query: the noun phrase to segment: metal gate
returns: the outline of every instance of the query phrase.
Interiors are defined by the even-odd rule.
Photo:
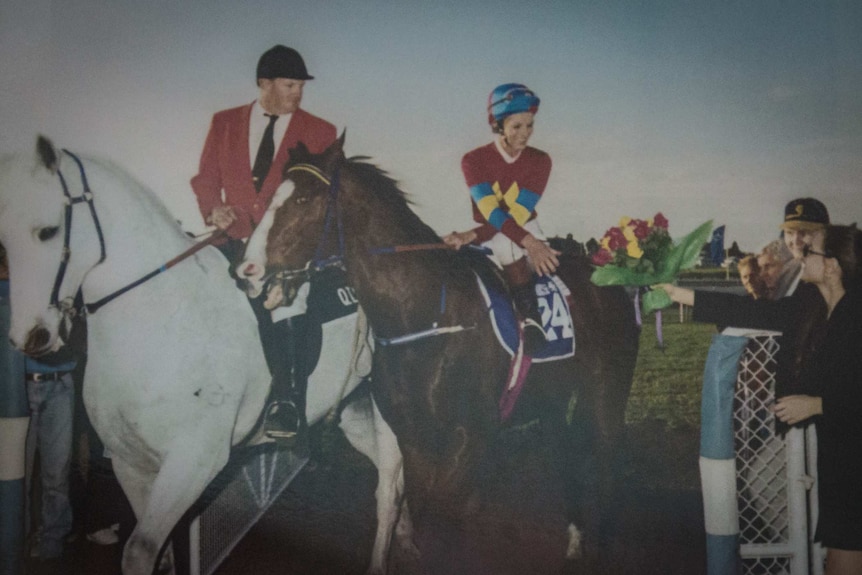
[[[740,551],[743,574],[821,575],[823,571],[822,553],[819,546],[810,541],[816,521],[817,506],[816,477],[816,438],[813,424],[804,429],[793,428],[783,437],[775,434],[775,419],[770,409],[775,399],[775,355],[780,347],[774,336],[751,337],[740,359],[734,397],[733,416]]]
[[[211,575],[307,462],[307,458],[297,458],[290,450],[264,449],[241,461],[227,466],[214,483],[213,489],[217,492],[209,501],[206,506],[191,522],[189,530],[189,572],[193,575]]]

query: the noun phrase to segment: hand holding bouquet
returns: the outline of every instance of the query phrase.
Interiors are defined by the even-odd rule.
[[[711,237],[712,221],[706,222],[677,242],[673,242],[668,232],[668,220],[659,212],[654,218],[646,220],[623,217],[617,227],[610,228],[600,241],[600,248],[592,257],[592,262],[597,266],[591,277],[592,283],[602,286],[610,285],[647,286],[659,283],[671,283],[682,270],[690,268],[696,263],[702,246]],[[672,303],[663,289],[645,293],[643,300],[643,313],[663,308]]]

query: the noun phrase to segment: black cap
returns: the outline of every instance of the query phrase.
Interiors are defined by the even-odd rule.
[[[798,198],[786,204],[784,222],[781,229],[816,229],[829,224],[830,222],[828,211],[823,203],[813,198]]]
[[[266,79],[283,78],[302,80],[308,80],[313,79],[313,76],[309,75],[304,62],[300,54],[294,49],[281,45],[276,45],[262,54],[257,65],[257,79],[266,78]]]

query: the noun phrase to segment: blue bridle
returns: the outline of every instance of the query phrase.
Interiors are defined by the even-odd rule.
[[[98,236],[100,247],[100,258],[96,265],[106,261],[106,249],[103,232],[93,200],[93,195],[88,182],[85,170],[82,163],[78,157],[64,148],[62,151],[74,160],[78,167],[84,193],[77,197],[72,198],[62,170],[58,169],[57,173],[62,186],[64,197],[64,242],[61,260],[54,282],[49,303],[50,307],[60,309],[59,292],[63,282],[71,255],[70,241],[73,209],[74,205],[85,202],[88,206]],[[63,305],[63,312],[71,309],[71,297]]]
[[[64,217],[65,226],[64,235],[64,242],[60,265],[56,275],[50,298],[50,307],[58,309],[62,314],[82,313],[91,314],[111,301],[168,269],[197,252],[204,247],[217,241],[224,235],[224,231],[219,231],[208,238],[195,244],[181,254],[145,275],[93,303],[83,303],[81,310],[74,307],[73,298],[66,298],[63,302],[59,302],[59,292],[63,282],[71,255],[70,243],[72,219],[72,209],[76,204],[86,202],[95,226],[100,246],[100,257],[96,265],[103,263],[106,259],[106,246],[100,221],[95,207],[93,194],[88,182],[85,169],[80,159],[70,151],[63,148],[63,152],[73,159],[78,167],[84,193],[77,197],[72,197],[61,169],[57,170],[65,200]]]

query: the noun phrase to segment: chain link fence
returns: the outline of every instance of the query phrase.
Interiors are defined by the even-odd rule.
[[[809,497],[816,510],[815,469],[809,469],[806,460],[806,430],[792,429],[783,437],[775,434],[775,419],[771,409],[775,396],[775,357],[780,345],[774,336],[752,336],[740,360],[735,392],[733,416],[737,477],[737,497],[740,533],[740,552],[743,575],[798,575],[822,573],[822,562],[814,561],[809,567],[809,557],[820,557],[819,549],[809,547],[814,525],[809,512]],[[813,425],[808,428],[813,434]]]

